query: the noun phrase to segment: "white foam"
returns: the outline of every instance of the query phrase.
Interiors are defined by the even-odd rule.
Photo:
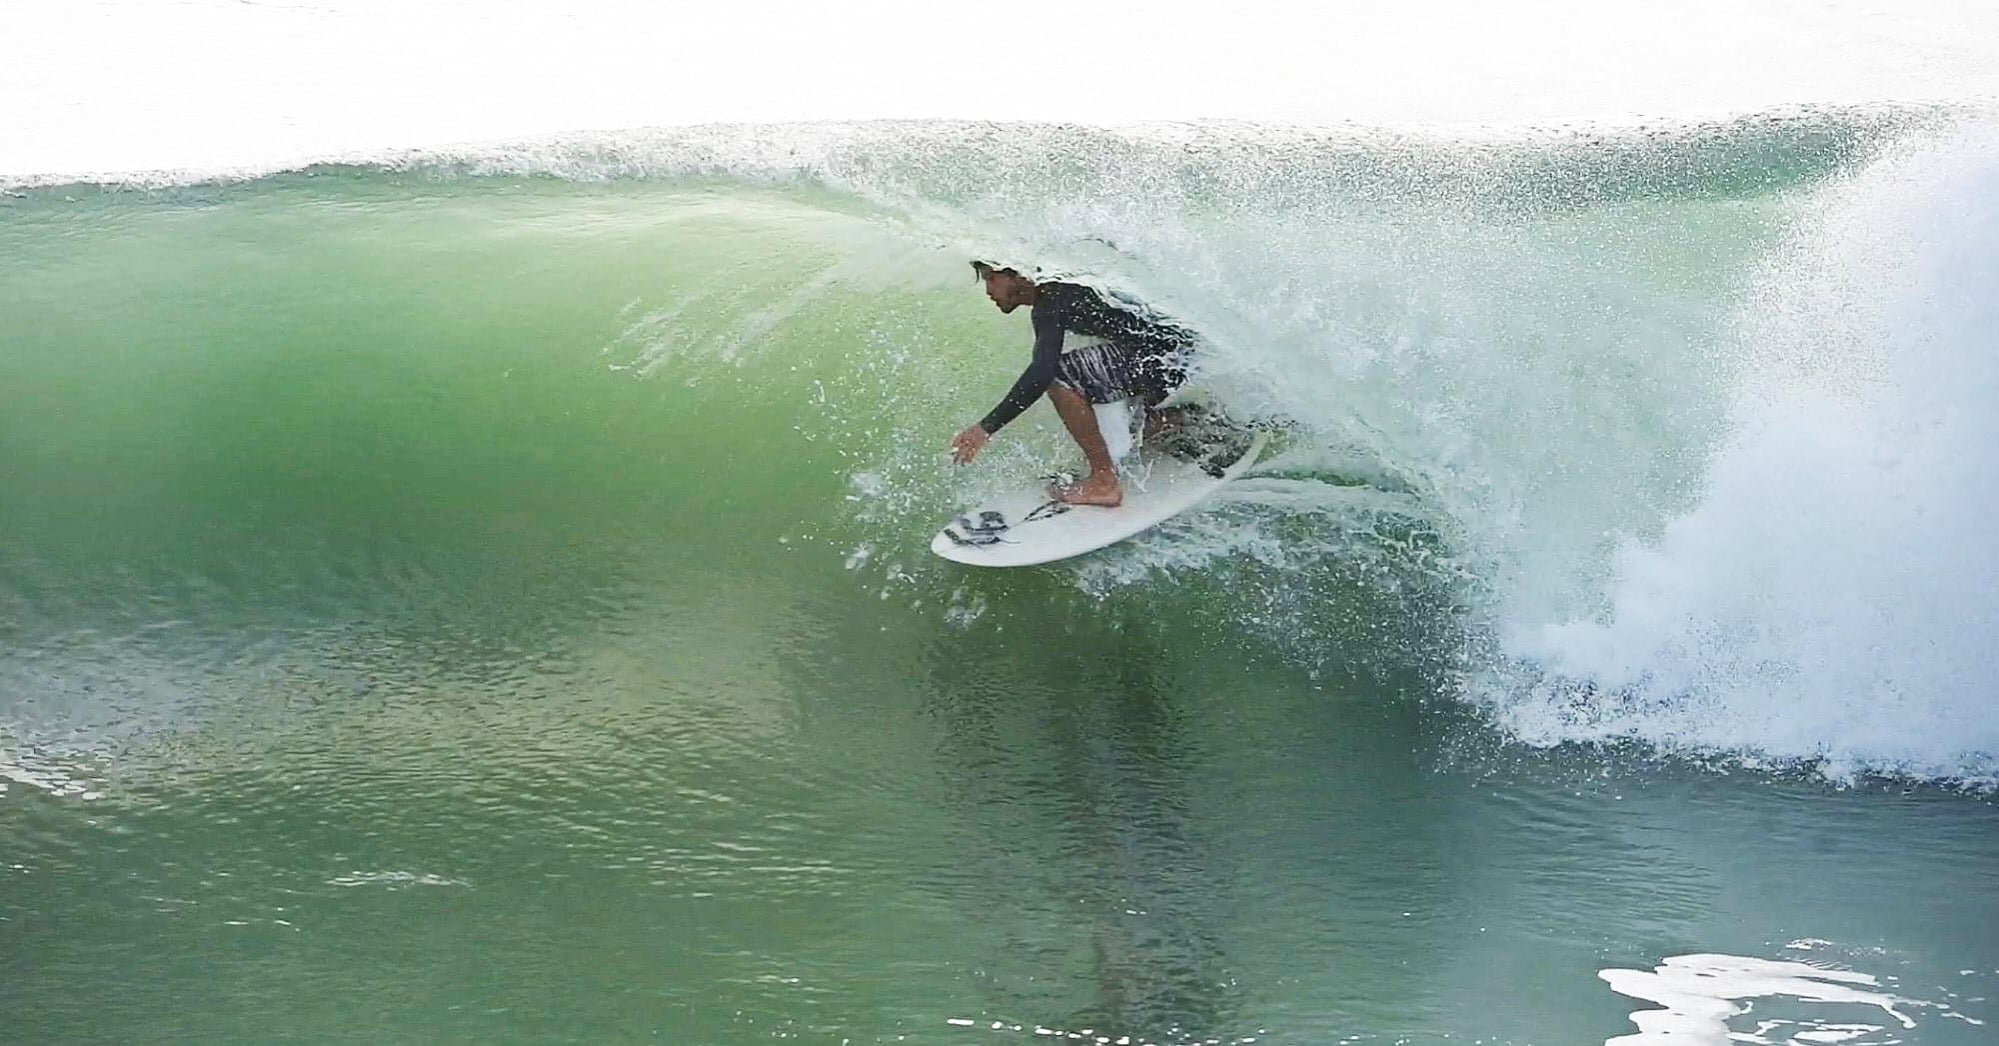
[[[1767,999],[1801,1003],[1875,1008],[1904,1029],[1916,1028],[1916,1021],[1902,1010],[1923,1004],[1878,991],[1878,981],[1871,975],[1795,963],[1716,954],[1673,956],[1651,971],[1612,968],[1599,971],[1599,976],[1620,994],[1658,1004],[1662,1008],[1637,1010],[1630,1015],[1640,1032],[1606,1039],[1606,1046],[1685,1046],[1691,1044],[1726,1046],[1732,1042],[1807,1044],[1845,1042],[1881,1031],[1883,1026],[1814,1016],[1809,1007],[1784,1006],[1783,1013],[1799,1012],[1796,1018],[1760,1021],[1755,1031],[1732,1031],[1729,1019],[1751,1012],[1747,1000]]]
[[[5,781],[11,781],[53,796],[91,801],[102,798],[100,789],[85,779],[81,769],[64,765],[53,759],[32,750],[13,753],[0,751],[0,795],[6,791]]]
[[[1984,128],[1906,150],[1827,193],[1803,222],[1804,237],[1774,259],[1742,322],[1759,367],[1737,404],[1734,434],[1711,462],[1706,498],[1654,544],[1628,544],[1617,556],[1606,616],[1517,629],[1513,649],[1587,686],[1497,698],[1502,719],[1531,741],[1635,737],[1663,744],[1816,761],[1835,778],[1874,771],[1999,784],[1999,717],[1992,714],[1999,664],[1999,547],[1991,539],[1999,504],[1999,271],[1999,130]]]
[[[393,889],[398,889],[413,886],[440,887],[467,886],[471,885],[468,881],[429,873],[419,873],[404,871],[356,871],[327,880],[327,884],[346,887],[378,885]]]

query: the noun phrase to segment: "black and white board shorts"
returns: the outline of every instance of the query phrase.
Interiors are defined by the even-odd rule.
[[[1186,378],[1184,365],[1178,360],[1164,355],[1140,352],[1125,346],[1100,341],[1077,347],[1064,353],[1057,364],[1056,382],[1082,394],[1090,403],[1110,403],[1136,397],[1150,408],[1165,400]]]

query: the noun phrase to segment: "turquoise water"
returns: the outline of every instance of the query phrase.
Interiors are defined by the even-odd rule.
[[[1697,1042],[1989,1042],[1999,971],[1991,588],[1991,277],[1999,245],[1992,138],[1974,122],[1828,117],[1689,128],[1663,137],[1449,145],[1233,128],[1180,137],[940,124],[716,129],[434,156],[176,187],[36,186],[0,208],[0,1018],[9,1041],[1604,1042]],[[1038,408],[969,472],[948,467],[941,448],[1011,380],[1027,331],[982,300],[963,263],[975,251],[1090,275],[1178,314],[1208,335],[1207,394],[1285,430],[1280,453],[1206,510],[1102,555],[1045,570],[967,572],[923,551],[939,517],[1064,458],[1058,426]]]

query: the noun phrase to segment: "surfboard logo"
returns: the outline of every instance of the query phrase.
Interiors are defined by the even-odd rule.
[[[944,529],[943,534],[953,543],[962,547],[979,547],[1002,543],[1005,533],[1015,525],[1008,522],[1001,511],[989,510],[979,513],[976,519],[968,515],[960,516]],[[1074,506],[1055,500],[1049,500],[1029,512],[1019,521],[1023,524],[1052,518],[1068,512]]]
[[[976,520],[969,516],[959,516],[952,525],[944,529],[943,534],[957,545],[975,547],[997,544],[1002,540],[1002,535],[1012,527],[1001,512],[989,510],[980,512]]]

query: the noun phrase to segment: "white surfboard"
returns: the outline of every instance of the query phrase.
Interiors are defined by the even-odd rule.
[[[1012,567],[1044,564],[1094,551],[1139,534],[1203,501],[1256,462],[1269,436],[1260,430],[1232,460],[1186,460],[1163,453],[1141,452],[1137,462],[1123,469],[1124,502],[1117,508],[1073,506],[1049,499],[1043,482],[1031,490],[999,498],[956,517],[933,538],[931,552],[948,560],[975,566]]]

